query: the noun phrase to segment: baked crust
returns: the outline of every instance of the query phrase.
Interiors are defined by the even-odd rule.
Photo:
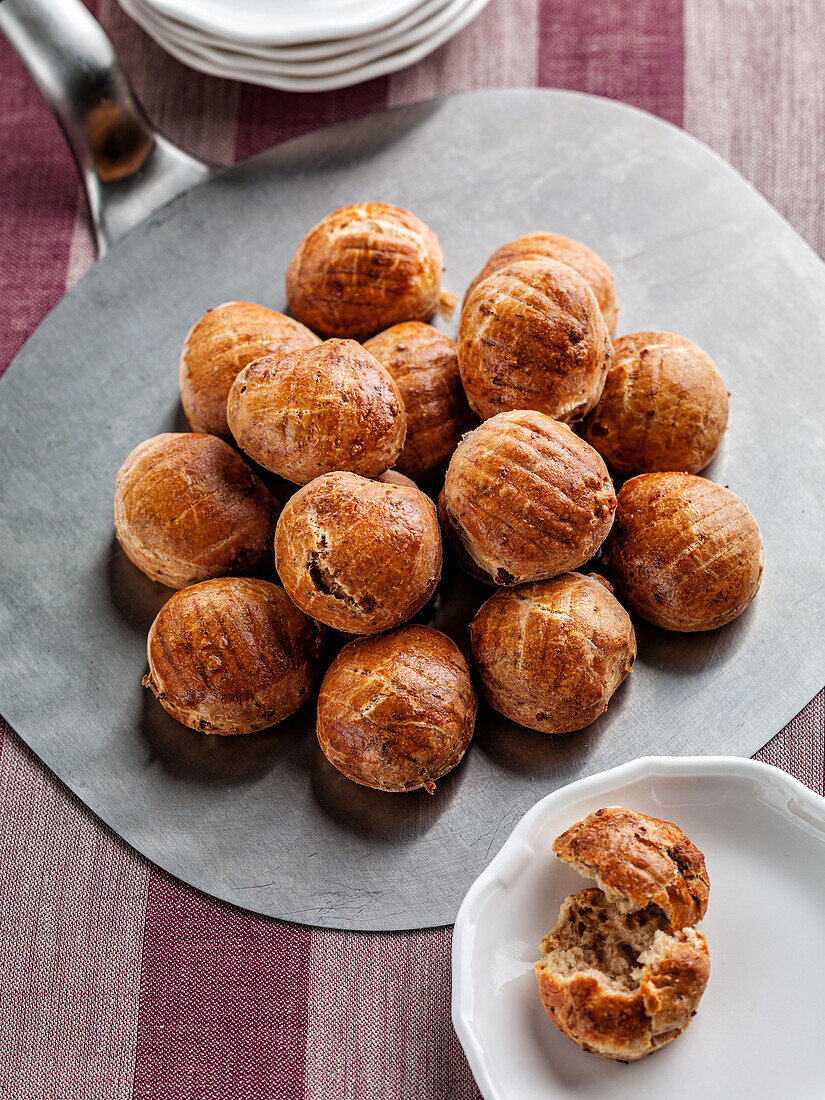
[[[243,578],[219,578],[188,587],[172,596],[160,611],[149,632],[147,647],[150,673],[142,680],[173,718],[200,732],[228,735],[251,733],[281,721],[306,701],[319,672],[324,629],[297,609],[281,587],[262,580]]]
[[[728,392],[711,356],[685,337],[665,332],[641,332],[621,337],[613,342],[614,354],[600,402],[582,423],[582,436],[601,454],[612,469],[624,474],[675,470],[697,473],[711,461],[723,438],[728,418]]]
[[[194,431],[214,434],[226,438],[230,436],[226,413],[227,396],[237,374],[249,363],[266,355],[279,355],[289,351],[312,347],[321,342],[319,338],[299,322],[278,312],[250,302],[228,302],[208,311],[191,329],[183,346],[179,372],[181,396],[184,412]]]
[[[566,427],[537,411],[512,411],[492,417],[462,439],[449,464],[442,499],[442,514],[454,537],[477,568],[502,586],[544,579],[578,568],[596,552],[610,530],[617,501],[607,469],[598,453]]]
[[[114,518],[116,537],[130,560],[150,578],[175,589],[220,575],[246,572],[256,567],[269,550],[280,505],[238,454],[224,441],[212,435],[193,433],[164,433],[140,443],[127,457],[117,474]]]
[[[318,699],[317,739],[325,755],[338,770],[356,783],[381,790],[397,792],[425,788],[433,794],[435,782],[459,763],[473,735],[477,704],[467,664],[459,648],[445,635],[426,626],[408,625],[373,638],[360,638],[347,643],[332,663],[323,680]]]
[[[437,499],[437,509],[443,544],[449,551],[455,560],[465,571],[478,580],[496,588],[496,583],[490,574],[482,570],[464,548],[457,523],[453,521],[445,505],[445,492],[443,487]]]
[[[410,478],[394,469],[390,469],[379,475],[374,479],[385,484],[389,484],[411,488],[417,488],[416,483]]]
[[[397,469],[419,483],[425,483],[442,474],[462,435],[478,422],[468,405],[460,379],[455,342],[430,325],[413,321],[395,325],[367,341],[364,346],[390,373],[398,386],[407,414],[407,432],[404,447],[397,461]]]
[[[289,264],[286,277],[287,296],[291,312],[319,335],[345,337],[363,340],[399,322],[413,320],[428,321],[437,310],[443,263],[438,239],[431,229],[412,213],[394,205],[370,202],[345,207],[328,215],[305,235]]]
[[[323,475],[299,490],[287,503],[277,525],[275,537],[276,568],[288,594],[303,611],[331,627],[352,634],[375,634],[399,625],[420,610],[432,594],[440,577],[443,554],[435,506],[420,490],[366,479],[352,473],[339,472]]]
[[[255,360],[241,371],[231,386],[227,404],[227,416],[230,429],[240,448],[263,467],[301,485],[324,473],[347,469],[367,477],[378,476],[396,462],[404,444],[407,420],[401,394],[390,373],[356,341],[331,339],[313,348]]]
[[[619,494],[615,524],[604,548],[603,564],[616,583],[618,595],[633,611],[657,625],[672,630],[686,632],[715,629],[735,619],[751,603],[760,586],[764,558],[762,540],[757,523],[741,499],[725,487],[701,477],[673,472],[643,474],[626,481]]]
[[[677,1038],[685,1030],[696,1011],[709,978],[710,966],[705,935],[691,927],[674,932],[658,929],[649,948],[639,956],[635,970],[624,982],[613,980],[595,968],[567,973],[555,964],[554,953],[564,942],[564,928],[590,918],[591,911],[604,910],[604,894],[590,887],[568,897],[562,905],[557,926],[541,943],[545,957],[535,964],[539,989],[546,1011],[558,1028],[587,1052],[611,1059],[627,1062],[642,1058]]]
[[[569,266],[547,259],[513,263],[493,273],[475,287],[463,306],[458,333],[458,355],[461,377],[471,407],[483,420],[505,410],[528,409],[539,411],[566,423],[583,418],[599,401],[612,355],[610,337],[593,291],[582,277]]]
[[[583,277],[593,291],[610,335],[615,332],[618,314],[613,273],[605,261],[594,251],[580,242],[559,234],[539,231],[530,233],[504,244],[491,255],[484,267],[469,286],[465,296],[465,301],[476,285],[495,272],[514,262],[549,259],[566,264]]]
[[[554,853],[585,877],[594,879],[609,900],[615,902],[622,911],[640,910],[654,903],[665,913],[673,929],[681,929],[702,920],[708,907],[709,881],[703,856],[677,825],[621,807],[607,807],[590,814],[557,837],[553,845]]]
[[[555,578],[498,591],[482,605],[470,626],[472,650],[483,694],[493,708],[523,726],[551,734],[570,732],[587,726],[607,709],[610,698],[631,670],[636,654],[636,638],[630,618],[609,590],[597,578],[567,572]]]

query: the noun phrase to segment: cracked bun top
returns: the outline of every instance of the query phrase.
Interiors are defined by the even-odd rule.
[[[477,704],[467,664],[457,645],[445,635],[426,626],[408,625],[380,636],[353,640],[341,650],[326,673],[319,692],[317,730],[319,745],[330,762],[353,782],[384,791],[400,792],[424,788],[433,793],[436,782],[460,761],[473,735]]]
[[[709,881],[703,855],[677,825],[621,807],[606,807],[598,810],[571,826],[554,841],[553,852],[585,877],[594,879],[607,898],[625,912],[641,910],[652,904],[662,910],[674,931],[692,925],[703,919],[708,905]]]
[[[610,334],[615,332],[618,314],[613,273],[605,261],[594,251],[580,242],[559,234],[537,231],[525,235],[503,245],[492,254],[483,268],[470,285],[465,297],[469,295],[476,285],[495,272],[514,262],[549,259],[568,265],[581,275],[592,289]]]
[[[441,572],[442,548],[435,506],[420,490],[367,479],[353,473],[339,472],[323,475],[302,488],[287,502],[276,529],[275,542],[276,569],[288,594],[303,611],[331,627],[350,634],[375,634],[399,625],[419,611],[435,590]]]
[[[451,536],[482,574],[487,574],[496,584],[509,585],[544,579],[578,568],[592,557],[610,531],[617,500],[605,464],[597,452],[565,426],[537,411],[512,411],[492,417],[463,438],[450,461],[441,500],[442,516]]]
[[[219,578],[188,587],[172,597],[159,612],[148,634],[149,673],[142,683],[153,692],[163,707],[178,721],[201,732],[227,735],[251,733],[282,721],[308,698],[319,672],[324,629],[297,609],[281,587],[262,580],[246,578]]]
[[[150,578],[174,589],[213,577],[253,570],[269,550],[280,505],[234,449],[216,436],[197,433],[164,433],[140,443],[127,457],[117,474],[115,496],[115,529],[118,540],[130,560]]]
[[[427,225],[410,212],[390,204],[368,202],[345,207],[330,214],[306,233],[290,262],[285,282],[290,311],[312,330],[325,337],[338,336],[363,340],[397,323],[410,320],[429,321],[438,307],[443,261],[437,237]]]
[[[498,591],[482,605],[471,624],[471,645],[483,694],[492,707],[522,726],[552,734],[565,733],[586,727],[607,709],[610,699],[631,670],[636,654],[636,639],[630,617],[600,579],[576,573],[566,573],[552,579]]]
[[[407,432],[404,447],[397,461],[397,469],[419,483],[425,483],[442,474],[462,435],[478,422],[468,405],[459,375],[456,344],[451,339],[430,325],[419,322],[406,322],[394,326],[367,341],[364,346],[389,371],[399,388],[407,414]]]
[[[595,405],[601,395],[612,354],[611,340],[594,293],[582,276],[565,264],[548,259],[537,261],[523,261],[501,268],[476,285],[465,301],[459,324],[458,354],[461,377],[471,408],[484,420],[505,410],[528,409],[539,411],[567,423],[583,418]]]
[[[721,376],[710,356],[687,338],[667,332],[642,332],[624,336],[614,341],[614,355],[600,401],[582,423],[582,436],[601,454],[612,469],[623,474],[674,470],[697,473],[711,461],[722,440],[728,420],[728,394]]]
[[[241,449],[265,468],[295,483],[305,484],[321,474],[346,469],[373,478],[393,466],[404,445],[407,421],[403,400],[394,379],[373,356],[354,340],[331,339],[313,348],[259,359],[246,366],[233,381],[227,404],[228,426]]]
[[[180,388],[184,413],[194,431],[229,437],[226,410],[228,394],[235,377],[247,364],[261,357],[315,346],[321,340],[301,323],[278,312],[250,302],[229,302],[210,310],[193,326],[185,341],[180,362]]]
[[[616,521],[604,549],[603,565],[616,584],[619,597],[636,613],[663,628],[686,632],[715,629],[731,621],[744,611],[759,590],[763,567],[763,544],[757,523],[745,504],[731,490],[706,479],[684,473],[662,472],[639,475],[626,482],[619,493]]]

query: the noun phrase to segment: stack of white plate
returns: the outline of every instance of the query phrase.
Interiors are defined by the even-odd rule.
[[[314,92],[335,89],[394,72],[423,58],[461,30],[485,7],[489,0],[119,0],[122,8],[168,52],[189,66],[210,74],[292,91]]]

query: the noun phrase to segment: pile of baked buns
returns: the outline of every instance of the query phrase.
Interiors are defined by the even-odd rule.
[[[555,854],[597,885],[568,896],[562,904],[556,926],[541,942],[542,957],[535,965],[540,995],[550,1018],[562,1032],[588,1052],[626,1063],[646,1056],[680,1036],[696,1012],[710,974],[709,954],[705,935],[693,926],[706,915],[710,886],[703,855],[678,826],[619,806],[600,809],[572,825],[552,844]]]
[[[444,545],[460,566],[495,589],[469,627],[475,678],[488,704],[520,725],[553,734],[581,729],[601,714],[633,665],[637,645],[629,611],[671,631],[710,631],[745,610],[759,588],[763,556],[758,524],[731,490],[698,476],[718,449],[728,418],[728,392],[710,356],[683,336],[646,331],[612,339],[618,318],[613,274],[603,260],[583,244],[549,232],[534,232],[498,248],[466,292],[456,343],[428,323],[444,300],[441,247],[433,231],[413,214],[389,204],[365,203],[335,211],[307,233],[287,267],[288,315],[248,302],[231,302],[210,310],[186,336],[180,364],[181,403],[193,432],[161,434],[138,445],[116,476],[115,528],[125,553],[148,577],[177,590],[149,630],[147,685],[174,718],[207,734],[244,734],[279,723],[309,699],[323,671],[326,629],[351,636],[323,674],[317,706],[317,739],[331,763],[357,783],[389,791],[428,789],[460,760],[473,735],[477,704],[470,669],[456,642],[429,627],[410,623],[439,586]],[[610,472],[626,479],[617,496]],[[600,576],[587,565],[600,553]]]

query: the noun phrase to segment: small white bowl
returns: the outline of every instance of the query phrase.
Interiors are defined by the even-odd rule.
[[[822,1030],[825,1019],[825,800],[775,767],[736,757],[659,758],[651,756],[578,781],[547,796],[525,814],[495,858],[468,891],[458,914],[453,937],[453,1023],[485,1100],[621,1100],[721,1098],[820,1100],[825,1096],[825,1059]],[[709,910],[702,926],[710,945],[711,977],[697,1016],[682,1037],[646,1059],[626,1066],[586,1054],[558,1031],[543,1010],[533,969],[542,937],[554,926],[563,897],[589,884],[552,853],[554,837],[589,812],[609,805],[621,805],[676,822],[705,854],[711,885]]]

